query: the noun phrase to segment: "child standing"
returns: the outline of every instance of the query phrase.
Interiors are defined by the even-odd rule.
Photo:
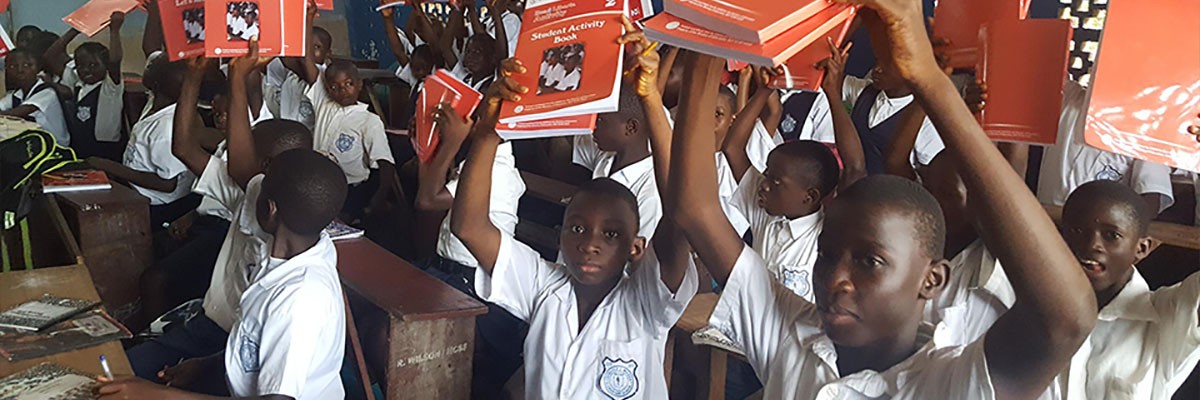
[[[73,90],[76,112],[65,116],[72,139],[72,146],[80,157],[96,156],[119,162],[122,156],[122,126],[124,83],[121,73],[121,62],[123,55],[120,32],[125,16],[122,12],[113,12],[110,18],[109,33],[111,49],[97,42],[87,42],[78,47],[72,60],[63,65],[62,84]],[[53,47],[57,49],[63,48],[80,33],[72,28]],[[60,50],[51,49],[48,53],[53,54]]]

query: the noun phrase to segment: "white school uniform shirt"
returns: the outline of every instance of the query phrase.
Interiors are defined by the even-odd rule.
[[[99,89],[98,101],[95,109],[83,106],[77,106],[77,115],[80,120],[89,120],[92,116],[96,117],[94,135],[96,140],[102,142],[119,142],[121,138],[121,119],[123,107],[123,97],[125,89],[123,80],[115,82],[107,74],[98,82],[90,85],[82,82],[77,75],[75,60],[71,60],[67,63],[62,80],[62,84],[75,90],[77,103],[94,91]]]
[[[866,370],[842,377],[837,368],[837,354],[833,342],[824,334],[816,307],[793,293],[771,278],[761,257],[746,246],[738,259],[709,322],[745,351],[746,358],[763,384],[763,399],[994,399],[994,391],[987,369],[982,339],[967,346],[944,346],[946,327],[942,325],[934,327],[924,323],[918,333],[919,350],[907,359],[884,371]]]
[[[130,137],[123,155],[123,164],[134,170],[153,173],[163,179],[176,179],[175,189],[171,192],[160,192],[133,185],[137,192],[150,199],[150,205],[161,205],[170,203],[184,197],[190,193],[195,177],[185,164],[173,155],[171,148],[173,139],[173,122],[176,104],[172,104],[147,116],[134,124],[130,131]]]
[[[562,77],[554,88],[560,91],[566,91],[578,89],[581,78],[581,69],[576,68]]]
[[[506,10],[501,14],[501,19],[506,29],[505,29],[508,52],[507,57],[513,57],[518,40],[522,22],[520,16]],[[494,18],[489,17],[483,21],[488,34],[494,38],[496,35]]]
[[[257,224],[256,201],[261,189],[262,175],[257,176],[248,183],[244,192],[228,174],[227,164],[218,157],[210,157],[208,164],[194,187],[195,192],[212,199],[233,212],[233,218],[217,257],[209,287],[202,302],[205,315],[226,331],[230,331],[237,320],[240,299],[250,283],[250,276],[260,260],[269,255],[268,245],[272,237]]]
[[[1161,212],[1173,204],[1173,191],[1170,179],[1170,168],[1164,165],[1140,160],[1094,148],[1086,144],[1083,136],[1087,114],[1089,92],[1076,82],[1068,81],[1064,87],[1063,105],[1059,120],[1057,144],[1045,147],[1037,191],[1039,202],[1062,206],[1071,192],[1080,185],[1095,180],[1104,179],[1122,182],[1140,194],[1161,194],[1162,203],[1157,211]]]
[[[936,129],[927,116],[923,122],[914,145],[912,161],[914,165],[928,165],[939,152],[945,147]],[[810,111],[808,124],[813,126],[813,140],[825,143],[835,143],[835,135],[833,127],[833,121],[827,97],[821,90]],[[896,98],[889,98],[882,90],[874,100],[869,115],[870,126],[874,127],[901,111],[915,100],[913,95]],[[843,91],[843,102],[852,107],[857,101],[861,93],[873,82],[869,79],[859,78],[852,76],[846,76]]]
[[[1066,399],[1168,399],[1187,378],[1200,359],[1200,329],[1197,311],[1200,306],[1200,274],[1193,274],[1178,284],[1152,291],[1136,268],[1132,278],[1115,298],[1099,312],[1096,326],[1072,359],[1068,374],[1065,379]]]
[[[610,171],[617,153],[599,150],[590,135],[578,135],[574,139],[572,162],[589,169],[593,172],[592,178],[610,178],[628,188],[636,198],[640,217],[638,235],[648,240],[652,239],[658,223],[662,215],[661,201],[656,182],[652,157],[648,157],[633,163],[618,171]]]
[[[722,210],[733,227],[739,235],[744,234],[749,227],[749,223],[740,211],[735,208],[732,203],[732,199],[739,183],[733,175],[732,170],[723,152],[719,151],[715,153],[715,158],[718,181],[718,193]]]
[[[240,299],[240,318],[230,333],[225,352],[225,368],[231,394],[238,397],[282,395],[298,400],[343,399],[345,395],[340,376],[345,350],[345,315],[341,285],[337,271],[337,253],[332,240],[323,231],[316,245],[289,259],[263,258],[254,272],[253,281]]]
[[[813,267],[818,251],[817,240],[823,230],[824,210],[819,210],[809,215],[790,220],[786,217],[769,215],[757,202],[758,188],[765,177],[752,167],[743,177],[731,199],[731,206],[743,215],[753,236],[753,249],[759,253],[772,277],[797,295],[809,302],[813,302]]]
[[[516,167],[511,142],[505,142],[499,145],[493,165],[489,207],[489,219],[494,226],[506,235],[513,236],[519,219],[517,215],[518,202],[527,188]],[[452,232],[450,226],[451,212],[447,213],[440,227],[437,248],[438,255],[444,258],[472,268],[478,267],[479,263],[465,246]],[[447,183],[446,188],[452,196],[456,195],[459,180],[457,178]]]
[[[583,326],[579,326],[577,303],[571,279],[566,267],[543,259],[536,251],[507,235],[502,235],[497,261],[490,276],[480,268],[476,270],[475,289],[483,300],[496,304],[530,324],[524,347],[526,399],[666,399],[667,391],[663,368],[665,345],[668,334],[696,292],[699,281],[694,266],[689,266],[679,289],[673,294],[662,282],[658,260],[652,246],[648,246],[640,263],[612,289]]]
[[[60,102],[54,88],[41,89],[48,84],[44,79],[39,79],[28,92],[17,90],[9,91],[0,101],[0,110],[8,111],[14,108],[13,104],[20,98],[20,105],[32,105],[38,110],[30,114],[34,121],[44,129],[52,134],[59,145],[70,146],[70,134],[67,128]]]
[[[314,142],[315,150],[332,156],[346,175],[349,184],[359,184],[369,177],[371,169],[377,169],[379,161],[395,162],[384,131],[384,124],[378,116],[367,110],[368,106],[361,102],[344,107],[329,98],[324,87],[324,73],[318,75],[318,80],[307,90],[307,97],[315,109],[316,117],[314,132]]]
[[[1016,296],[1007,277],[998,260],[990,253],[980,238],[965,248],[950,261],[950,276],[938,297],[926,303],[925,321],[932,324],[944,322],[957,329],[952,330],[953,343],[959,345],[967,345],[983,337],[992,324],[1014,304]]]
[[[203,173],[207,171],[202,171],[202,176],[198,178],[193,186],[193,192],[201,195],[201,200],[195,211],[200,215],[217,217],[227,221],[233,221],[233,212],[229,209],[220,201],[204,194],[196,191],[195,187],[201,185],[201,182],[204,178]],[[227,160],[226,141],[222,140],[218,145],[216,150],[212,155],[210,160],[215,159],[227,164]],[[241,188],[237,188],[235,183],[235,187],[239,193]]]

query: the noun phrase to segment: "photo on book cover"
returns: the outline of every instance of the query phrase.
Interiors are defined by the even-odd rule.
[[[227,39],[230,41],[248,41],[259,34],[259,6],[257,2],[253,1],[235,1],[227,3],[226,19]]]
[[[584,45],[580,42],[548,49],[543,52],[543,57],[540,67],[537,95],[574,91],[579,88],[582,71],[584,52]]]
[[[182,16],[184,36],[188,44],[202,42],[205,40],[204,13],[204,7],[202,3],[194,7],[182,10]]]

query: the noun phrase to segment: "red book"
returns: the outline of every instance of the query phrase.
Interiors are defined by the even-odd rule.
[[[950,43],[946,50],[951,66],[955,68],[975,68],[980,58],[979,28],[985,23],[999,19],[1023,19],[1027,16],[1030,0],[940,0],[935,11],[934,36],[949,39]]]
[[[307,0],[207,0],[205,4],[205,42],[206,56],[212,58],[240,56],[247,53],[249,38],[258,36],[260,56],[304,56],[307,45],[306,18]]]
[[[43,193],[53,193],[111,189],[111,184],[107,176],[103,171],[95,170],[78,170],[76,171],[60,171],[43,174],[42,179]]]
[[[205,51],[205,11],[204,0],[158,0],[166,51],[170,61],[196,57],[204,55]]]
[[[139,0],[91,0],[75,11],[62,18],[62,21],[89,37],[94,35],[108,26],[112,13],[117,11],[128,13],[140,5]]]
[[[497,134],[507,140],[529,139],[551,137],[583,135],[592,133],[595,129],[596,114],[587,114],[568,117],[504,124],[499,122],[496,127]]]
[[[826,0],[665,0],[663,4],[665,12],[738,40],[751,43],[765,43],[830,6],[831,2]]]
[[[1014,18],[993,21],[985,24],[980,34],[983,39],[982,63],[979,76],[989,87],[987,107],[981,112],[981,125],[991,140],[1039,144],[1055,144],[1058,132],[1059,112],[1062,106],[1062,89],[1067,77],[1067,63],[1072,30],[1070,21],[1057,19],[1039,19],[1019,20]]]
[[[334,10],[334,0],[314,0],[318,10]]]
[[[0,57],[4,57],[16,47],[2,26],[0,26]]]
[[[433,117],[437,105],[446,102],[450,103],[457,115],[468,119],[482,99],[482,94],[468,86],[445,70],[439,70],[425,78],[421,92],[417,99],[416,112],[414,124],[416,135],[412,136],[414,147],[420,160],[427,163],[432,160],[439,142],[436,122]]]
[[[531,90],[518,102],[504,102],[499,116],[501,124],[616,111],[625,48],[615,41],[623,34],[621,18],[625,11],[625,1],[586,1],[552,0],[526,9],[515,56],[527,69],[527,73],[512,75],[515,80]]]
[[[817,64],[831,56],[826,39],[831,39],[840,47],[843,42],[854,19],[855,18],[847,18],[840,26],[834,26],[832,30],[825,33],[814,42],[792,57],[782,65],[784,73],[771,81],[769,87],[776,88],[815,91],[819,89],[824,77],[824,70],[816,67]]]
[[[1200,16],[1200,2],[1193,0],[1160,0],[1151,5],[1131,0],[1109,1],[1106,22],[1101,40],[1092,82],[1085,134],[1085,143],[1100,149],[1145,160],[1193,171],[1200,171],[1200,146],[1186,130],[1188,125],[1200,125],[1200,28],[1193,17]],[[1155,62],[1169,53],[1171,62]]]
[[[631,21],[639,21],[654,15],[657,13],[651,0],[628,0],[628,6],[627,15]]]
[[[762,66],[778,66],[810,45],[824,39],[832,31],[854,18],[857,8],[844,5],[832,5],[765,43],[758,44],[735,39],[684,20],[667,12],[661,13],[644,22],[644,31],[647,38],[674,46],[729,59],[735,59]]]

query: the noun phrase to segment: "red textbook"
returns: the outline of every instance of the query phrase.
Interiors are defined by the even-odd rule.
[[[940,0],[935,11],[934,20],[934,36],[949,39],[950,43],[945,50],[952,68],[976,68],[980,57],[980,49],[979,30],[984,23],[1000,19],[1023,19],[1027,16],[1030,0]]]
[[[980,114],[981,125],[988,137],[995,141],[1030,143],[1046,145],[1056,143],[1058,131],[1059,111],[1062,106],[1062,90],[1067,78],[1067,66],[1070,39],[1073,32],[1070,21],[1058,19],[1003,19],[986,23],[981,30],[983,46],[981,67],[978,75],[989,87],[987,106]]]
[[[334,0],[314,0],[318,10],[334,10]]]
[[[306,8],[308,0],[207,0],[205,4],[205,56],[214,58],[239,56],[247,53],[250,38],[258,36],[260,56],[304,56],[307,45],[306,18]]]
[[[814,42],[803,49],[783,64],[783,74],[778,76],[770,82],[769,87],[783,89],[804,90],[815,91],[819,89],[824,77],[824,70],[816,67],[817,64],[831,56],[826,39],[832,39],[839,48],[842,44],[854,19],[852,17],[847,19],[839,26],[834,26],[832,30],[825,33]]]
[[[4,57],[15,48],[15,45],[2,26],[0,26],[0,57]]]
[[[482,99],[482,94],[464,83],[445,70],[439,70],[426,77],[422,90],[417,99],[416,112],[414,126],[416,134],[411,137],[418,156],[422,162],[427,163],[432,160],[439,142],[439,137],[437,131],[437,122],[432,118],[438,104],[449,102],[458,116],[469,118]]]
[[[1195,23],[1200,13],[1200,2],[1193,0],[1160,0],[1151,6],[1133,0],[1109,1],[1106,23],[1100,42],[1091,88],[1091,97],[1086,120],[1085,143],[1100,149],[1192,171],[1200,171],[1200,145],[1186,130],[1188,125],[1200,125],[1200,49],[1200,26]],[[1155,62],[1169,53],[1171,62]]]
[[[621,18],[625,11],[625,1],[589,1],[551,0],[526,9],[515,54],[527,69],[527,73],[512,75],[515,80],[531,90],[520,101],[504,103],[500,113],[501,124],[616,111],[625,48],[616,41],[623,33]]]
[[[161,20],[167,55],[171,61],[202,56],[205,52],[205,11],[204,0],[158,0]]]
[[[43,174],[42,179],[43,193],[54,193],[111,189],[111,184],[105,172],[98,170],[78,170],[74,171],[60,171]]]
[[[496,127],[497,134],[504,139],[509,140],[530,139],[550,137],[571,136],[590,134],[595,130],[596,114],[588,114],[568,117],[504,124],[499,122]]]
[[[812,17],[792,27],[785,32],[766,42],[759,44],[738,40],[700,26],[680,18],[668,12],[658,14],[643,23],[644,31],[647,38],[667,44],[724,58],[744,61],[752,64],[766,66],[776,66],[791,58],[805,48],[828,36],[830,32],[852,20],[858,8],[851,6],[836,4],[822,10]]]
[[[655,9],[651,0],[628,0],[628,6],[627,15],[631,21],[639,21],[654,15],[658,12]]]
[[[737,40],[750,43],[765,43],[830,6],[831,1],[825,0],[665,0],[663,4],[665,12],[690,22],[695,25],[705,27]]]
[[[75,11],[62,18],[63,22],[89,37],[94,35],[108,26],[112,13],[118,11],[127,13],[140,6],[140,0],[91,0]]]

